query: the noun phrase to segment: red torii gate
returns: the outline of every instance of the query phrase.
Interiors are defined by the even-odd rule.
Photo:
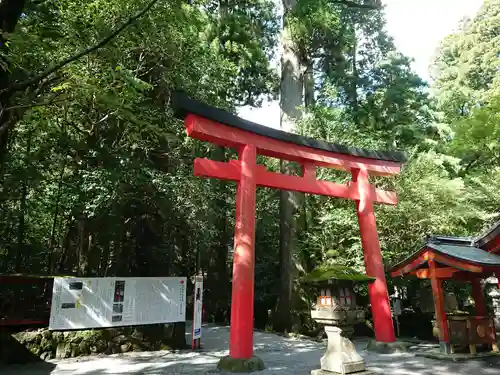
[[[266,127],[240,118],[226,111],[206,105],[181,93],[175,93],[172,98],[172,105],[178,117],[183,118],[188,136],[237,150],[240,158],[227,163],[197,158],[194,162],[194,172],[196,176],[209,177],[238,182],[236,205],[236,218],[233,269],[230,335],[230,357],[236,359],[250,359],[253,354],[254,274],[255,207],[256,187],[260,186],[355,200],[367,275],[375,277],[376,281],[368,286],[373,315],[376,341],[393,342],[395,338],[383,264],[372,202],[397,205],[396,193],[373,188],[369,181],[369,175],[391,176],[399,173],[406,156],[400,152],[389,152],[371,151],[328,143]],[[302,177],[266,171],[265,167],[256,163],[257,154],[300,163],[302,167]],[[316,179],[316,167],[326,167],[344,170],[352,174],[352,182],[346,185]]]

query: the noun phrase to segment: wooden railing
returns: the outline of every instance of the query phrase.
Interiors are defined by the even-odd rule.
[[[0,326],[48,325],[50,313],[50,309],[53,281],[53,277],[44,277],[28,275],[0,275]]]

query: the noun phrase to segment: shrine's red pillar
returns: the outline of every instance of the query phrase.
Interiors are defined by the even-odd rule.
[[[475,279],[471,281],[472,287],[472,296],[474,300],[475,304],[475,311],[477,316],[485,316],[486,314],[486,309],[483,291],[482,292],[482,287],[479,279]]]
[[[247,359],[252,358],[253,352],[254,288],[255,230],[256,175],[256,148],[252,145],[247,145],[242,147],[239,153],[239,159],[241,174],[238,184],[236,202],[236,217],[233,266],[230,336],[230,358]]]
[[[443,280],[438,278],[436,274],[436,270],[437,268],[434,260],[429,258],[428,264],[429,264],[431,284],[435,309],[435,314],[437,326],[439,330],[439,338],[441,351],[446,354],[450,353],[449,329],[448,324],[446,311],[443,290]]]
[[[352,172],[353,181],[357,183],[359,192],[360,199],[356,201],[356,205],[362,245],[363,249],[366,274],[376,278],[374,282],[369,284],[368,289],[373,317],[375,334],[376,340],[380,342],[393,342],[396,340],[394,331],[385,274],[382,256],[379,242],[373,205],[373,200],[372,193],[374,188],[370,185],[368,171],[365,169],[354,169]]]

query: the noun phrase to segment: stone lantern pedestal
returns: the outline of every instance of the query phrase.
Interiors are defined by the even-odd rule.
[[[374,373],[366,370],[364,361],[357,351],[354,345],[350,339],[353,329],[353,325],[347,325],[348,322],[356,323],[364,318],[364,311],[360,310],[348,311],[335,311],[331,309],[311,310],[311,317],[317,322],[325,325],[324,329],[328,339],[328,344],[325,354],[320,358],[321,369],[311,370],[311,375],[325,375],[346,374],[365,375]]]
[[[488,295],[491,299],[492,303],[495,324],[497,331],[500,331],[500,285],[498,277],[491,277],[485,280],[487,287],[487,291]]]
[[[353,289],[353,281],[371,281],[372,279],[351,269],[340,266],[332,266],[328,268],[322,268],[314,271],[305,279],[310,283],[315,285],[320,291],[316,304],[311,311],[311,316],[316,322],[324,325],[324,329],[328,339],[327,350],[320,360],[321,368],[311,371],[311,375],[332,375],[341,374],[366,375],[374,373],[366,370],[364,359],[359,354],[350,338],[354,330],[353,326],[363,320],[366,312],[356,306],[355,295]]]

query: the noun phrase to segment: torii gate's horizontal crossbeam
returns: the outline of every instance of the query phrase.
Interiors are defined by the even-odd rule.
[[[361,200],[358,183],[352,182],[347,185],[340,184],[327,181],[316,180],[315,178],[311,178],[287,175],[267,171],[263,165],[257,165],[256,185],[259,186],[300,192],[356,200]],[[214,161],[207,159],[201,159],[199,158],[194,160],[194,175],[202,177],[209,177],[233,181],[240,181],[241,172],[240,161],[232,160],[228,163]],[[397,197],[396,193],[373,188],[371,194],[371,200],[378,203],[388,204],[393,205],[397,205]]]
[[[398,174],[401,168],[401,163],[391,161],[374,159],[325,151],[270,138],[244,130],[228,126],[193,114],[188,114],[185,119],[185,125],[188,135],[194,138],[213,143],[221,146],[233,148],[238,150],[245,145],[254,145],[258,154],[301,163],[301,164],[310,163],[320,166],[345,170],[349,172],[355,169],[366,169],[372,175],[379,175],[386,176]]]

